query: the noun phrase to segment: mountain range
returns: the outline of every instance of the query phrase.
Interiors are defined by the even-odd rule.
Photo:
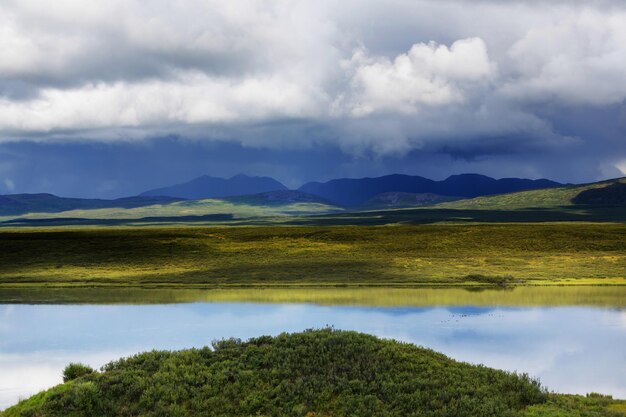
[[[442,221],[624,221],[626,198],[626,178],[617,178],[593,183],[536,189],[470,198],[429,193],[386,192],[377,194],[356,208],[341,206],[322,197],[296,190],[276,190],[248,195],[192,200],[163,196],[139,196],[110,200],[63,198],[48,194],[21,194],[0,196],[0,226],[31,225],[105,225],[203,222],[207,223],[235,221],[239,224],[272,224],[276,222],[288,224],[357,224],[430,223]]]
[[[435,181],[424,177],[396,174],[381,177],[353,179],[346,178],[336,179],[324,183],[316,182],[309,182],[300,187],[297,191],[316,196],[338,205],[349,207],[356,207],[364,204],[379,194],[394,192],[418,194],[431,194],[459,198],[467,198],[520,191],[555,187],[564,185],[547,179],[534,180],[515,178],[495,179],[487,176],[476,174],[453,175],[442,181]],[[203,176],[181,184],[150,190],[139,194],[143,196],[164,196],[189,199],[220,198],[256,194],[275,191],[286,191],[287,187],[270,177],[252,177],[244,175],[237,175],[228,179]]]
[[[363,204],[377,195],[384,193],[395,192],[422,194],[427,193],[444,196],[468,198],[537,189],[557,187],[563,185],[559,183],[545,179],[534,180],[514,178],[495,179],[487,176],[476,174],[469,174],[453,175],[442,181],[436,181],[418,176],[394,174],[375,178],[347,179],[336,179],[323,183],[311,182],[304,185],[298,190],[311,194],[317,195],[342,206],[355,207]]]
[[[430,205],[451,200],[555,187],[562,185],[548,179],[532,180],[515,178],[495,179],[486,176],[474,174],[453,175],[442,181],[435,181],[424,177],[394,174],[375,178],[347,179],[336,179],[324,183],[310,182],[295,190],[291,190],[273,178],[237,175],[228,179],[206,176],[202,176],[181,184],[146,191],[137,196],[112,200],[69,198],[60,197],[50,194],[17,194],[0,196],[0,216],[7,216],[40,212],[56,213],[71,210],[84,210],[106,208],[134,208],[155,205],[164,205],[184,200],[220,199],[236,204],[247,204],[261,206],[301,203],[315,203],[353,208],[359,207],[368,209]]]

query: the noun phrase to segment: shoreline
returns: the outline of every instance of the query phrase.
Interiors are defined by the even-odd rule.
[[[183,288],[93,287],[43,287],[0,288],[0,304],[171,304],[194,303],[245,303],[302,304],[394,307],[438,307],[470,305],[500,307],[553,307],[582,306],[626,309],[626,285],[602,286],[561,286],[473,287],[450,286],[390,287],[371,286],[351,287],[310,286],[306,287],[257,287]]]

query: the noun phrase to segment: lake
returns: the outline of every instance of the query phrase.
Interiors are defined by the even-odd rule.
[[[70,361],[79,361],[98,367],[117,358],[152,349],[178,349],[208,345],[213,340],[230,337],[246,338],[330,326],[340,329],[354,330],[422,345],[444,353],[455,359],[528,374],[538,377],[551,390],[567,393],[601,392],[626,399],[626,289],[621,287],[549,287],[508,290],[424,289],[395,289],[375,288],[355,289],[175,290],[0,290],[0,409],[10,406],[18,400],[61,382],[61,371]]]

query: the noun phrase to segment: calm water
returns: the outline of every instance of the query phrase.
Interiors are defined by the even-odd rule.
[[[280,303],[196,302],[192,303],[144,305],[42,305],[0,304],[0,410],[12,404],[19,399],[61,382],[61,370],[69,361],[79,361],[98,367],[111,360],[150,349],[178,349],[206,345],[215,339],[232,336],[242,338],[331,325],[340,329],[349,329],[410,342],[440,351],[456,359],[503,369],[525,372],[538,377],[551,390],[569,393],[601,392],[626,399],[626,309],[622,306],[495,307],[479,306],[424,306],[404,307],[382,306],[350,306]]]

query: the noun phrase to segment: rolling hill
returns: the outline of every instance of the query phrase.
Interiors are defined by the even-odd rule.
[[[255,194],[272,191],[287,190],[284,185],[270,177],[252,177],[239,174],[228,179],[206,176],[202,176],[181,184],[151,190],[141,193],[140,196],[164,196],[181,198],[193,200],[213,198],[237,196]]]
[[[436,208],[461,209],[498,210],[539,209],[577,209],[590,208],[602,206],[626,205],[626,177],[586,184],[564,186],[553,188],[518,192],[492,196],[485,196],[469,199],[439,204]]]
[[[587,205],[626,205],[626,184],[625,180],[620,181],[616,181],[605,187],[597,188],[591,188],[583,191],[576,195],[571,201],[576,204]]]
[[[414,193],[418,194],[429,193],[445,196],[463,197],[468,198],[479,196],[507,193],[525,190],[550,188],[563,185],[556,182],[544,179],[534,180],[514,178],[497,179],[477,174],[471,174],[453,175],[442,181],[436,181],[417,176],[394,174],[375,178],[347,179],[336,179],[324,183],[312,182],[303,185],[299,190],[322,197],[337,204],[349,207],[354,207],[365,204],[369,200],[380,194],[392,192]]]
[[[132,208],[158,204],[166,204],[182,200],[181,198],[143,196],[129,197],[112,200],[92,199],[70,198],[59,197],[53,194],[41,193],[39,194],[22,194],[0,195],[0,216],[7,216],[41,212],[52,213],[81,209],[126,208]]]
[[[291,216],[302,216],[343,212],[342,208],[330,204],[315,196],[311,196],[297,191],[278,191],[247,196],[241,196],[219,199],[185,200],[177,200],[163,204],[156,204],[130,208],[114,207],[76,209],[50,213],[42,212],[35,212],[17,215],[6,215],[0,218],[0,222],[6,225],[87,224],[121,224],[125,222],[134,223],[182,222],[197,221],[228,221],[257,218],[271,218]]]

